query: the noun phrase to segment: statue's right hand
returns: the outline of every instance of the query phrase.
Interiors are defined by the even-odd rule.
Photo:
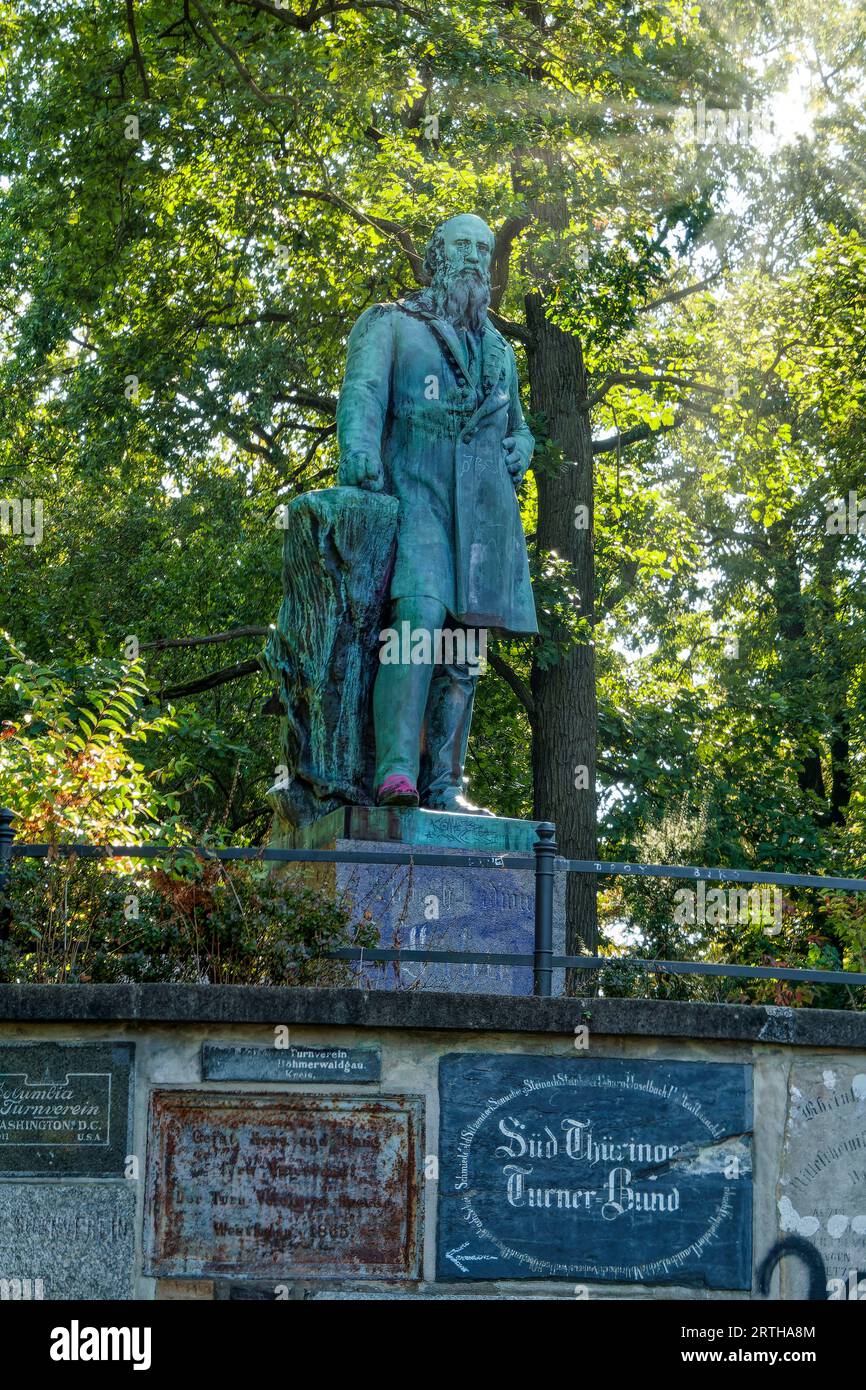
[[[381,491],[384,483],[384,475],[381,460],[367,453],[357,452],[341,456],[338,471],[338,480],[341,485],[357,487],[372,491]]]

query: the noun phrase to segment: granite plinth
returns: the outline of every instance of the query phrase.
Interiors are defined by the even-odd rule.
[[[366,915],[378,926],[380,948],[531,955],[534,948],[534,868],[437,866],[346,863],[315,867],[315,880],[351,905],[354,921]],[[496,817],[491,818],[423,810],[350,807],[296,831],[288,829],[271,837],[273,847],[370,851],[441,851],[471,858],[478,853],[532,857],[538,822]],[[418,989],[525,996],[533,992],[533,967],[508,964],[403,962],[381,965],[363,962],[355,974],[367,989]],[[565,873],[556,872],[554,894],[554,953],[565,953]],[[564,971],[553,973],[554,994],[564,992]]]

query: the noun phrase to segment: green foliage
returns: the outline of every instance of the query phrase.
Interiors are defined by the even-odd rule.
[[[114,869],[69,857],[47,866],[28,860],[15,871],[11,896],[12,928],[9,940],[0,943],[0,973],[6,981],[42,983],[180,982],[225,984],[334,985],[351,981],[351,967],[319,958],[324,952],[347,945],[372,946],[378,936],[368,921],[353,927],[349,908],[322,890],[278,878],[263,865],[244,864],[227,869],[218,862],[187,854],[161,863],[126,861]]]
[[[146,718],[142,712],[148,691],[140,662],[105,659],[76,664],[33,662],[7,634],[0,633],[0,699],[10,715],[0,726],[0,803],[15,808],[17,837],[33,841],[89,840],[95,843],[136,844],[152,835],[155,827],[176,808],[176,799],[158,789],[135,756],[148,737],[169,732],[176,726],[169,714]]]
[[[42,498],[46,533],[38,546],[2,534],[2,625],[15,633],[2,650],[0,797],[20,812],[19,835],[261,843],[278,740],[263,673],[169,698],[165,693],[257,656],[261,637],[177,648],[161,642],[266,625],[280,605],[280,553],[275,506],[335,478],[334,408],[349,324],[363,308],[413,286],[410,258],[442,216],[470,207],[514,232],[500,314],[512,324],[524,383],[532,352],[520,334],[529,295],[545,293],[555,323],[580,340],[595,454],[595,621],[567,560],[538,538],[538,480],[572,468],[538,411],[530,417],[540,445],[521,496],[540,612],[540,643],[490,642],[512,679],[492,669],[481,683],[470,761],[474,798],[513,816],[532,811],[532,688],[577,644],[594,643],[598,679],[601,854],[631,860],[652,854],[654,828],[677,826],[682,805],[701,812],[699,843],[677,832],[666,853],[741,868],[865,874],[866,712],[864,534],[826,531],[836,500],[866,493],[863,468],[866,295],[862,0],[829,9],[812,1],[709,4],[555,0],[531,8],[471,0],[299,10],[291,5],[135,0],[141,62],[135,61],[125,8],[110,0],[24,0],[0,6],[4,108],[0,140],[0,496]],[[636,924],[635,948],[756,962],[832,960],[862,969],[865,926],[859,900],[798,896],[778,938],[755,929],[674,933],[672,887],[630,880],[606,906]],[[685,139],[676,121],[699,101],[731,110],[791,90],[780,120],[800,114],[799,81],[811,82],[812,130],[761,146]],[[622,986],[739,998],[740,986],[650,978]],[[806,992],[796,1002],[839,1002],[839,993]]]
[[[197,835],[179,819],[177,798],[159,788],[167,773],[133,760],[139,746],[176,728],[168,714],[145,719],[140,709],[148,694],[139,662],[102,659],[67,667],[34,663],[5,635],[2,648],[4,697],[17,714],[0,729],[0,803],[16,807],[16,835],[24,842],[49,843],[49,861],[18,860],[4,906],[11,908],[11,935],[0,943],[0,975],[8,981],[46,983],[168,980],[221,983],[333,983],[350,979],[348,968],[318,958],[340,944],[373,945],[377,935],[367,921],[352,930],[350,910],[319,889],[280,880],[264,865],[241,865],[228,872],[217,862],[183,850],[166,862],[111,858],[94,863],[60,850],[65,842],[134,846],[150,841],[220,840],[199,828]]]

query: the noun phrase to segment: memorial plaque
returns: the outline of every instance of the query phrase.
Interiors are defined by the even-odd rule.
[[[823,1259],[830,1298],[846,1300],[866,1277],[866,1056],[851,1060],[829,1055],[823,1058],[795,1060],[791,1078],[781,1174],[776,1194],[780,1237],[796,1235],[810,1241]],[[782,1262],[782,1288],[785,1297],[805,1296],[806,1270],[795,1261]]]
[[[420,1191],[423,1166],[423,1100],[419,1097],[392,1096],[377,1098],[161,1090],[152,1095],[147,1168],[146,1229],[146,1273],[164,1277],[204,1276],[417,1278],[420,1271]]]
[[[286,1048],[245,1046],[226,1046],[202,1044],[202,1072],[204,1080],[218,1080],[303,1083],[377,1083],[381,1076],[381,1054],[379,1048],[353,1048],[313,1046],[291,1046]]]
[[[124,1300],[133,1298],[135,1226],[135,1187],[127,1182],[71,1183],[57,1182],[33,1183],[0,1181],[0,1299],[91,1300]]]
[[[131,1147],[133,1043],[74,1044],[37,1042],[0,1046],[0,1176],[122,1176]]]
[[[657,1284],[699,1284],[709,1288],[751,1289],[751,1068],[743,1065],[454,1053],[440,1060],[440,1144],[438,1238],[439,1279],[559,1279]]]

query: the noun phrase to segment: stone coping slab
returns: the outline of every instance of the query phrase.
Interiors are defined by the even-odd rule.
[[[406,845],[420,850],[449,849],[532,855],[537,838],[537,827],[541,822],[496,816],[490,817],[416,809],[352,806],[336,810],[308,825],[295,829],[285,823],[275,822],[270,847],[279,848],[314,849],[333,847],[337,840],[368,841]]]
[[[4,985],[0,987],[0,1022],[24,1023],[107,1022],[199,1024],[301,1024],[380,1028],[513,1033],[572,1034],[577,1025],[586,1024],[599,1035],[699,1038],[814,1047],[866,1048],[866,1012],[626,999],[520,997],[411,991],[370,991],[348,988],[325,989],[220,985]]]

